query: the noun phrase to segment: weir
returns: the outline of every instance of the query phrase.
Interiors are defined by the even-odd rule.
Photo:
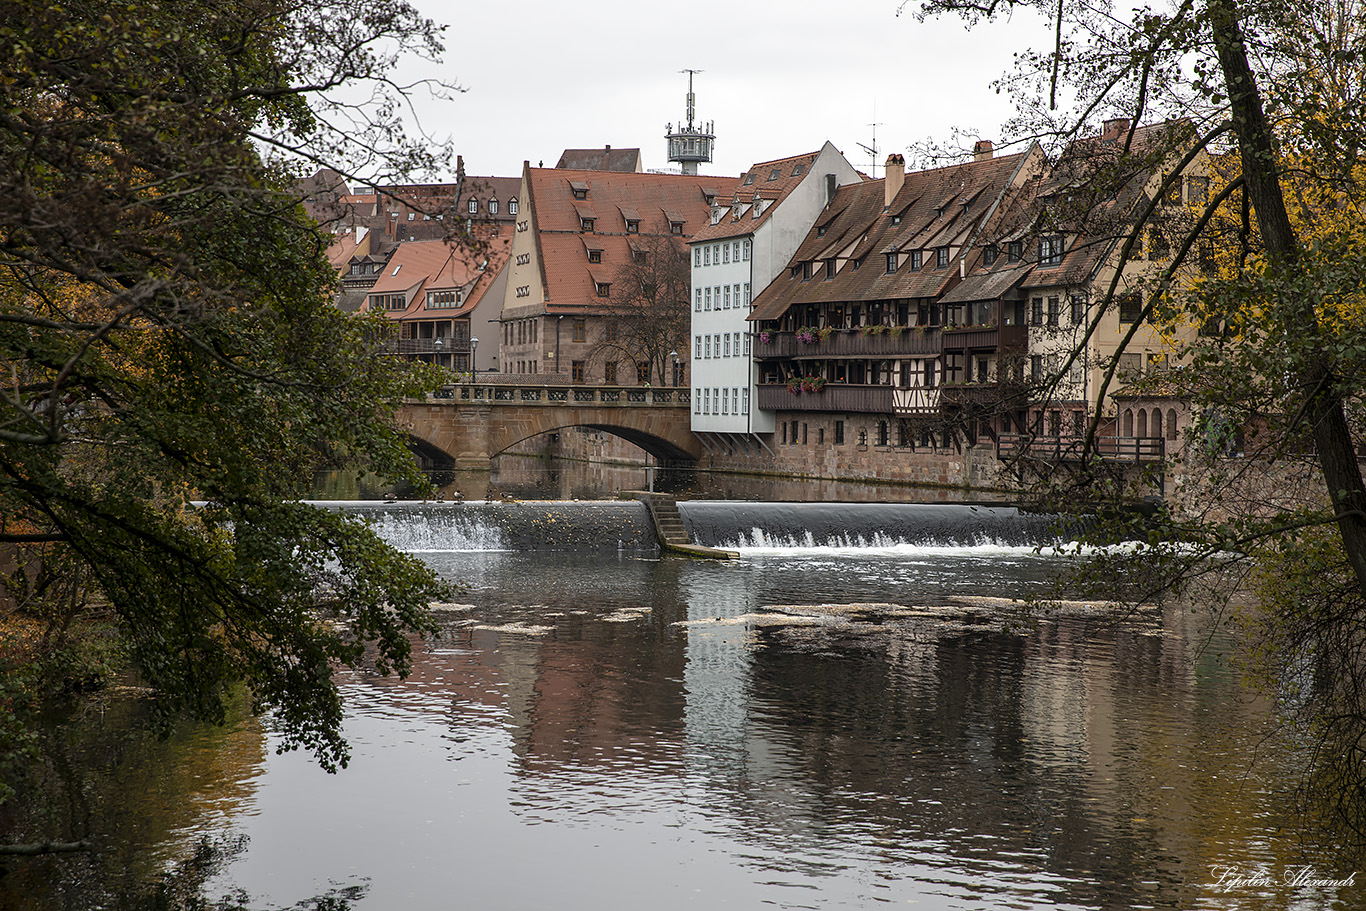
[[[692,544],[734,551],[761,549],[1022,546],[1048,545],[1059,541],[1057,517],[1026,512],[1014,507],[967,504],[903,504],[789,503],[733,501],[681,501],[677,505]],[[452,503],[351,501],[320,503],[367,516],[386,540],[405,551],[546,551],[658,553],[660,547],[647,506],[639,501],[509,501]]]

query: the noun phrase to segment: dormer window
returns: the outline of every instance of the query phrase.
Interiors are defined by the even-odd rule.
[[[596,293],[598,297],[610,297],[610,282],[595,282]]]
[[[1056,266],[1061,264],[1063,252],[1063,239],[1061,235],[1047,235],[1039,238],[1039,265],[1044,266]]]
[[[771,181],[778,179],[782,173],[780,168],[773,168],[770,173],[768,180]]]
[[[823,237],[826,233],[827,229],[827,225],[821,225],[817,227],[817,237]]]
[[[998,248],[993,244],[988,244],[983,251],[983,265],[987,267],[993,266],[997,259],[998,255]]]
[[[802,277],[803,281],[809,281],[812,275],[812,265],[810,261],[802,263]]]
[[[683,222],[670,222],[670,230],[672,235],[683,235]]]
[[[791,176],[795,177],[799,176],[804,172],[805,166],[803,163],[796,163],[793,168],[792,174]]]
[[[587,254],[589,263],[602,263],[602,251],[597,249],[590,249]]]
[[[491,215],[495,215],[498,214],[499,208],[499,204],[497,198],[491,198],[488,203],[488,210]]]
[[[518,214],[518,201],[515,196],[508,201],[508,214],[513,215]]]
[[[836,258],[829,258],[825,260],[825,280],[832,280],[835,274],[837,267],[837,262]]]
[[[746,186],[751,185],[755,182],[756,178],[756,174],[753,172],[751,172],[746,174],[743,184]]]
[[[589,190],[589,186],[585,182],[577,181],[571,181],[570,184],[573,198],[577,200],[583,200],[587,198]]]
[[[1007,243],[1007,263],[1016,263],[1020,261],[1022,254],[1022,242],[1018,241],[1012,241]]]
[[[581,217],[580,222],[580,227],[582,232],[592,232],[594,229],[595,219],[590,217]]]
[[[626,220],[626,232],[629,234],[639,234],[639,221],[634,219]]]
[[[894,252],[886,254],[885,270],[888,275],[896,272],[898,265],[898,254]]]
[[[923,262],[923,251],[919,250],[913,250],[910,254],[910,269],[913,271],[918,271],[922,268]]]
[[[944,268],[949,265],[950,253],[948,246],[937,247],[935,252],[936,256],[936,268]]]
[[[477,198],[471,197],[468,201],[467,206],[467,210],[469,214],[478,214],[479,206]]]

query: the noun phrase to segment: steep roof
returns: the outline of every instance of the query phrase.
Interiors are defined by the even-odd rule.
[[[555,167],[559,169],[622,172],[639,172],[643,170],[640,148],[614,149],[609,145],[601,149],[565,149]]]
[[[996,209],[1006,187],[1022,178],[1024,171],[1041,163],[1042,152],[1036,146],[1025,152],[905,174],[903,184],[890,203],[886,205],[887,178],[840,187],[795,254],[786,273],[774,280],[758,297],[750,320],[776,319],[794,305],[838,301],[861,301],[939,297],[960,278],[957,258]],[[936,249],[949,249],[949,263],[937,266]],[[888,254],[896,254],[896,270],[887,272]],[[919,251],[920,268],[913,268],[912,253]],[[831,261],[837,265],[833,276],[825,273]]]
[[[632,245],[647,244],[652,237],[669,237],[684,242],[710,222],[709,194],[730,193],[736,179],[710,176],[527,168],[525,178],[536,231],[537,254],[542,271],[548,312],[580,312],[600,304],[597,282],[608,281],[631,260]],[[601,263],[588,263],[589,250],[599,251]],[[592,230],[583,230],[584,219],[592,219]],[[680,223],[681,233],[674,234],[671,223]],[[635,231],[628,230],[628,224],[636,220]]]
[[[712,209],[712,217],[715,221],[698,231],[692,238],[694,243],[750,234],[770,218],[777,205],[793,191],[809,173],[820,152],[818,151],[755,164],[735,183],[733,192],[727,199],[717,198],[718,205]]]
[[[369,290],[368,294],[405,293],[409,302],[406,309],[384,311],[390,319],[399,320],[425,316],[448,318],[462,316],[475,307],[508,259],[511,246],[511,235],[502,234],[489,237],[477,250],[437,240],[402,243],[390,259],[381,275]],[[426,292],[457,289],[462,292],[460,306],[427,308]]]

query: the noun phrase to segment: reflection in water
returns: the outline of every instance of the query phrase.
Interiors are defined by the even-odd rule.
[[[1312,909],[1360,904],[1360,890],[1273,886],[1217,891],[1212,866],[1279,873],[1302,863],[1338,875],[1331,857],[1306,857],[1280,831],[1290,762],[1264,741],[1266,709],[1248,698],[1194,616],[1178,610],[1127,620],[1074,616],[1020,627],[952,609],[858,620],[833,611],[774,623],[758,616],[766,606],[879,602],[933,606],[1044,590],[1060,560],[1023,547],[763,549],[730,562],[692,561],[626,552],[426,552],[422,557],[463,587],[457,603],[444,607],[442,636],[419,644],[408,682],[359,673],[344,674],[353,764],[329,777],[298,754],[254,757],[247,787],[225,814],[203,813],[162,837],[171,846],[223,831],[249,836],[247,851],[207,885],[210,897],[243,890],[258,908],[288,907],[340,884],[366,883],[362,908],[611,909],[710,907],[865,908],[884,903],[934,908],[1111,908]]]

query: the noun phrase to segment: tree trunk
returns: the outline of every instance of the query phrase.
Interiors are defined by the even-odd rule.
[[[1235,0],[1210,0],[1209,17],[1218,56],[1229,95],[1235,132],[1238,136],[1246,194],[1253,207],[1267,254],[1277,268],[1293,268],[1300,256],[1299,242],[1289,219],[1280,183],[1271,132],[1263,111],[1259,91],[1249,64]],[[1297,379],[1308,392],[1305,412],[1311,424],[1318,459],[1340,532],[1345,553],[1355,573],[1359,590],[1366,596],[1366,491],[1330,361],[1322,350],[1317,329],[1317,315],[1310,301],[1297,301],[1303,312],[1290,314],[1308,328],[1313,346]]]

